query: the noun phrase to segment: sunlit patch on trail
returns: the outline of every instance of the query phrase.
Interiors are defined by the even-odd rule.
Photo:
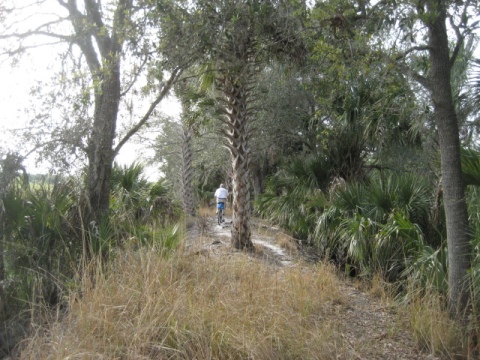
[[[282,266],[293,266],[292,261],[290,257],[286,254],[285,249],[276,244],[274,238],[272,237],[262,235],[262,239],[260,239],[253,234],[252,235],[252,242],[256,245],[261,246],[269,250]],[[225,237],[229,238],[231,235],[231,221],[226,220],[222,225],[215,225],[213,231],[216,237]]]
[[[269,249],[270,250],[277,256],[278,256],[280,263],[284,266],[292,266],[292,262],[290,258],[285,254],[285,250],[277,245],[269,242],[261,240],[253,239],[253,244],[257,244]]]

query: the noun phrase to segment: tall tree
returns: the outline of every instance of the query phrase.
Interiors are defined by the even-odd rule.
[[[195,206],[193,188],[193,159],[192,140],[193,132],[184,123],[182,131],[182,181],[183,205],[185,213],[191,216],[195,216],[196,213]]]
[[[467,209],[464,193],[464,185],[461,172],[459,127],[452,88],[452,69],[464,44],[465,39],[472,35],[478,24],[471,14],[475,14],[474,3],[469,1],[462,2],[439,0],[423,0],[414,2],[407,1],[385,1],[373,3],[363,1],[319,3],[316,5],[329,7],[330,13],[320,24],[333,31],[335,44],[342,49],[342,53],[362,56],[365,60],[382,57],[387,65],[386,69],[400,72],[414,80],[427,91],[438,135],[441,158],[441,178],[446,219],[449,265],[449,280],[450,296],[449,301],[452,314],[462,314],[468,309],[469,291],[468,285],[471,250]],[[332,47],[330,52],[324,52],[326,58],[337,52]],[[421,91],[417,91],[417,97],[421,97]]]
[[[113,160],[123,146],[149,119],[155,108],[166,95],[181,71],[179,65],[170,69],[170,78],[155,85],[156,91],[145,111],[126,131],[122,138],[117,137],[117,124],[121,101],[130,90],[143,72],[149,69],[155,73],[157,79],[162,80],[162,69],[151,43],[149,35],[148,9],[144,1],[126,0],[118,0],[104,4],[98,0],[59,0],[38,2],[26,7],[20,7],[12,1],[11,8],[21,14],[27,10],[35,21],[7,23],[0,36],[8,48],[4,53],[9,55],[21,53],[27,48],[38,45],[24,42],[34,37],[45,39],[53,39],[53,43],[64,42],[71,48],[80,49],[80,62],[86,62],[89,78],[82,91],[92,96],[85,96],[83,100],[91,110],[86,110],[81,106],[76,108],[85,111],[78,116],[84,125],[78,127],[80,136],[74,144],[84,150],[88,163],[86,186],[89,209],[89,219],[99,224],[109,213],[110,180]],[[49,11],[57,12],[46,16],[41,10],[44,5],[50,5]],[[43,41],[42,45],[50,45],[50,41]],[[41,6],[38,10],[30,6]],[[128,69],[129,64],[133,64],[132,69]],[[93,98],[93,105],[88,99]]]
[[[414,3],[407,1],[378,3],[370,7],[365,4],[358,7],[355,20],[375,19],[375,22],[365,22],[371,25],[375,24],[377,29],[385,29],[386,33],[379,32],[384,36],[388,36],[390,30],[396,33],[391,39],[388,50],[381,50],[391,52],[390,57],[399,71],[413,79],[427,91],[433,110],[433,114],[438,135],[441,160],[441,179],[447,231],[449,278],[449,303],[452,314],[459,315],[467,312],[469,299],[469,271],[471,264],[472,249],[469,236],[469,226],[464,184],[461,172],[459,126],[452,88],[452,69],[464,44],[465,39],[471,35],[476,26],[470,14],[470,9],[474,4],[469,1],[461,2],[438,0],[423,0]],[[372,37],[371,43],[382,44],[385,37]],[[448,38],[452,33],[455,38]]]
[[[464,313],[469,300],[468,271],[471,265],[472,248],[470,242],[468,216],[461,165],[458,118],[454,106],[451,84],[451,73],[452,65],[458,53],[458,47],[463,43],[463,34],[459,37],[456,51],[451,56],[446,24],[447,20],[447,5],[442,1],[429,1],[424,5],[429,14],[424,21],[428,31],[428,49],[431,65],[429,81],[424,81],[423,78],[415,77],[429,90],[434,107],[435,117],[439,135],[441,156],[442,176],[442,181],[444,192],[444,204],[446,216],[449,266],[449,279],[450,303],[453,310],[457,313]],[[419,8],[420,13],[423,8]]]
[[[232,245],[239,249],[252,249],[253,245],[251,240],[250,219],[251,213],[249,175],[251,123],[254,114],[253,105],[256,77],[260,68],[269,55],[282,53],[301,57],[304,51],[297,32],[299,23],[292,16],[292,9],[287,2],[251,0],[247,1],[219,0],[199,0],[188,2],[174,10],[175,20],[168,26],[161,26],[171,30],[164,38],[167,43],[175,42],[177,50],[194,56],[197,62],[210,70],[212,79],[221,95],[218,99],[224,116],[220,118],[225,127],[223,131],[226,146],[231,154],[233,181],[233,194]],[[174,5],[168,1],[157,1],[162,10],[166,8],[175,9]],[[184,36],[188,36],[191,42],[185,41]]]

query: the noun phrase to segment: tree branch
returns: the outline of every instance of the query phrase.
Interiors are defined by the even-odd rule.
[[[140,129],[148,120],[158,104],[162,101],[175,82],[181,74],[183,70],[179,68],[173,69],[173,71],[169,79],[165,84],[160,93],[153,103],[152,103],[147,111],[140,121],[132,128],[131,128],[115,148],[113,153],[113,157],[115,157],[123,146],[133,135],[137,133]]]
[[[406,56],[413,52],[418,51],[429,51],[430,49],[430,47],[426,45],[421,45],[423,46],[415,46],[408,49],[401,53],[396,56],[395,61],[398,61],[403,59],[407,57]]]
[[[464,36],[461,32],[459,28],[454,22],[452,17],[449,18],[451,27],[453,28],[456,35],[457,39],[454,49],[450,58],[450,69],[454,64],[457,58],[464,41]],[[464,9],[464,13],[461,17],[466,16],[466,5]]]
[[[26,32],[0,35],[0,39],[25,39],[32,36],[37,35],[38,35],[55,38],[71,42],[75,40],[72,36],[60,34],[39,30],[31,30]]]
[[[144,57],[146,58],[142,61],[142,63],[139,67],[139,68],[135,73],[133,78],[130,83],[123,92],[120,93],[120,97],[122,97],[130,91],[130,90],[136,82],[139,77],[141,74],[141,72],[148,60],[148,57]]]
[[[87,15],[87,19],[91,19],[90,30],[92,33],[92,35],[96,40],[98,44],[100,52],[103,58],[106,58],[111,50],[111,38],[109,37],[104,23],[103,23],[98,4],[97,4],[91,0],[85,0],[85,6]]]
[[[114,14],[113,25],[111,40],[111,44],[112,50],[115,48],[115,52],[121,53],[120,52],[125,39],[126,21],[130,15],[133,5],[132,4],[132,0],[118,0],[118,4],[116,10]]]
[[[91,73],[94,77],[96,75],[101,67],[101,65],[92,42],[90,30],[86,27],[88,24],[88,19],[79,11],[77,7],[76,0],[68,0],[68,3],[63,2],[60,0],[58,0],[60,4],[62,4],[66,7],[69,12],[71,18],[71,22],[73,26],[75,34],[74,44],[75,42],[81,49],[86,58],[87,63]]]
[[[431,81],[427,78],[419,74],[407,66],[406,65],[397,63],[398,64],[396,64],[399,69],[401,73],[412,78],[424,87],[430,92],[433,88]]]

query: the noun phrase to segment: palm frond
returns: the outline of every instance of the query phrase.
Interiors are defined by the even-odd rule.
[[[446,294],[448,290],[447,263],[447,251],[446,247],[435,249],[427,245],[422,246],[412,258],[408,259],[407,266],[402,275],[405,279],[406,277],[421,288],[431,289]]]
[[[480,186],[480,153],[474,149],[462,149],[461,156],[461,161],[462,169],[464,180],[465,185],[469,185]]]

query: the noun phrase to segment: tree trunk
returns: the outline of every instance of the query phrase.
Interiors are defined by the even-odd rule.
[[[253,244],[251,240],[250,219],[250,195],[248,179],[249,179],[249,164],[248,131],[249,119],[247,109],[247,99],[248,95],[245,83],[242,81],[241,76],[233,77],[227,77],[220,80],[222,90],[224,94],[226,102],[226,111],[228,130],[225,135],[231,156],[233,177],[232,232],[232,245],[237,249],[244,249],[248,250],[253,249]]]
[[[448,248],[448,275],[450,310],[455,315],[463,315],[468,308],[469,294],[469,277],[468,272],[471,262],[470,258],[472,251],[469,235],[468,215],[461,167],[459,129],[456,113],[454,108],[450,78],[451,74],[451,68],[449,52],[449,46],[446,27],[446,11],[439,2],[430,10],[432,14],[436,11],[437,17],[429,26],[431,70],[430,69],[431,91],[440,143],[442,176],[444,205],[446,217],[446,224]]]
[[[88,157],[89,163],[87,177],[87,189],[91,212],[89,218],[90,222],[94,221],[97,225],[107,218],[109,210],[110,186],[110,182],[113,159],[113,147],[120,96],[120,83],[119,58],[112,58],[109,70],[103,70],[103,78],[101,81],[101,89],[97,93],[95,99],[94,121],[91,135],[88,146]]]
[[[113,15],[112,28],[107,30],[99,2],[88,0],[84,0],[84,9],[79,9],[76,1],[64,1],[61,5],[68,9],[75,35],[74,42],[81,49],[89,68],[92,78],[95,93],[93,127],[88,140],[87,153],[88,161],[87,184],[87,195],[89,202],[89,212],[86,217],[89,224],[97,226],[107,218],[109,210],[110,182],[114,152],[113,148],[121,91],[120,64],[123,52],[122,48],[126,37],[127,25],[133,5],[132,0],[118,0]]]
[[[254,196],[256,200],[263,192],[263,173],[262,168],[259,166],[253,169],[253,176],[252,174],[253,180],[253,184]]]
[[[183,204],[184,212],[191,216],[196,216],[193,194],[193,167],[192,169],[193,156],[192,145],[191,147],[192,134],[190,130],[184,125],[182,125],[182,184]]]
[[[260,195],[264,193],[265,180],[266,174],[268,170],[268,158],[264,154],[261,158],[257,153],[257,158],[254,164],[251,163],[250,170],[252,173],[252,182],[255,200],[257,200]]]

